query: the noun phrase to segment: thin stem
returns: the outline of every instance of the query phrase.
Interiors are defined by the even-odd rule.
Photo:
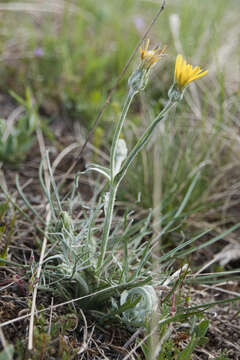
[[[131,89],[130,88],[122,110],[121,116],[119,120],[115,129],[111,150],[110,157],[110,175],[111,177],[110,182],[109,201],[108,199],[107,210],[105,216],[103,232],[103,237],[101,245],[100,254],[97,265],[98,271],[101,271],[105,256],[107,248],[109,236],[110,231],[112,222],[114,205],[115,203],[116,194],[118,186],[114,184],[114,178],[115,158],[117,145],[120,135],[128,110],[133,99],[137,92]]]
[[[113,214],[114,205],[116,196],[117,189],[128,168],[138,153],[144,146],[150,137],[154,129],[160,120],[164,119],[166,115],[170,109],[175,103],[169,101],[165,107],[153,121],[144,133],[130,153],[125,162],[120,172],[116,175],[115,179],[113,178],[114,160],[115,155],[116,151],[116,147],[125,118],[130,105],[133,98],[136,93],[130,90],[126,99],[121,117],[117,125],[114,135],[111,152],[111,157],[110,161],[111,181],[109,197],[107,208],[107,211],[105,217],[103,233],[103,237],[100,254],[97,267],[99,272],[100,272],[103,264],[107,247],[112,220]]]
[[[127,157],[122,167],[122,168],[115,178],[114,181],[115,184],[119,185],[121,181],[125,175],[128,168],[137,155],[142,149],[145,145],[146,144],[158,123],[163,119],[164,119],[168,112],[173,106],[176,103],[174,102],[169,101],[164,108],[152,122],[138,141]]]
[[[118,187],[111,183],[110,188],[109,198],[108,202],[107,211],[105,215],[104,226],[103,233],[103,237],[101,245],[100,255],[98,259],[98,262],[97,267],[100,272],[102,267],[107,247],[112,220],[113,216],[113,212],[115,201],[116,196],[117,188]]]
[[[34,287],[32,298],[31,314],[29,326],[29,330],[28,349],[30,352],[33,348],[33,343],[34,321],[34,316],[36,307],[36,303],[38,287],[38,281],[40,278],[43,262],[45,253],[47,246],[47,229],[51,219],[51,213],[49,203],[46,207],[46,223],[45,234],[43,240],[39,262],[36,277],[37,281]],[[39,127],[37,130],[37,136],[39,144],[42,160],[43,158],[44,164],[43,162],[46,187],[46,188],[49,194],[50,192],[50,178],[47,169],[47,163],[45,157],[46,150],[42,132]]]
[[[115,129],[112,144],[110,156],[110,167],[111,177],[111,181],[113,181],[115,164],[115,157],[117,145],[123,125],[125,119],[130,105],[133,99],[137,92],[136,92],[131,89],[130,88],[126,99],[124,104],[120,119],[119,120]]]

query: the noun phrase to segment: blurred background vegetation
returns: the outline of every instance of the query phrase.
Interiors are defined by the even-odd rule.
[[[24,3],[20,1],[6,1],[0,5],[1,29],[1,91],[13,90],[20,95],[24,93],[27,85],[31,87],[40,105],[52,116],[63,113],[72,118],[77,119],[90,126],[99,108],[104,101],[109,90],[114,84],[120,72],[160,5],[160,1],[127,0],[98,2],[94,0],[70,1],[56,0],[52,1],[31,1]],[[215,78],[216,72],[226,67],[225,71],[236,79],[232,66],[232,53],[237,47],[239,38],[238,19],[239,0],[219,0],[215,2],[188,0],[173,0],[168,2],[165,10],[152,30],[150,36],[153,44],[168,45],[168,56],[157,71],[150,90],[156,102],[164,98],[172,78],[172,65],[176,55],[179,51],[194,63],[200,63],[211,70],[210,77]],[[123,80],[115,96],[111,114],[105,117],[105,121],[112,121],[126,91],[126,82]],[[171,16],[177,14],[177,19]]]

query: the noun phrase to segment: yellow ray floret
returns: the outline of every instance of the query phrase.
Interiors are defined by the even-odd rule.
[[[147,39],[145,44],[143,48],[140,48],[140,53],[141,59],[144,65],[145,66],[149,68],[150,67],[156,64],[159,60],[161,56],[163,56],[166,50],[166,46],[165,46],[161,49],[158,47],[155,48],[151,50],[148,50],[149,45],[150,41],[151,40]]]
[[[204,71],[198,66],[194,67],[186,62],[182,57],[181,55],[178,55],[176,59],[175,70],[175,80],[179,87],[182,89],[191,82],[206,75],[208,72],[208,70]]]

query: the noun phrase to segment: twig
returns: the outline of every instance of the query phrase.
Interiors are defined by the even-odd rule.
[[[88,343],[89,341],[87,340],[88,336],[88,327],[86,318],[81,308],[80,311],[84,322],[83,339],[82,344],[79,351],[78,350],[78,355],[85,352],[86,351],[88,347]]]
[[[7,356],[6,360],[9,359],[7,360],[11,360],[12,358],[11,354],[10,354],[8,346],[6,340],[4,336],[4,334],[1,328],[0,329],[0,339],[6,355],[7,355]]]
[[[231,295],[235,296],[239,296],[239,292],[232,291],[222,288],[218,286],[211,286],[204,284],[200,284],[201,287],[206,288],[208,289],[217,291],[225,293]],[[226,284],[228,283],[227,281]]]
[[[123,348],[127,349],[139,336],[140,335],[142,335],[144,331],[144,328],[142,327],[140,327],[130,338],[123,346]]]
[[[44,160],[46,151],[45,146],[44,140],[42,132],[40,128],[38,128],[37,131],[37,137],[40,149],[41,155],[42,158],[44,162],[43,164],[46,187],[49,192],[50,188],[50,178],[48,173],[46,160]],[[31,313],[29,329],[28,348],[31,351],[33,348],[33,338],[34,318],[36,305],[36,301],[38,286],[38,281],[34,287],[32,299]],[[47,214],[46,219],[46,224],[45,233],[42,246],[39,263],[37,273],[37,280],[41,279],[40,278],[42,266],[43,261],[45,252],[46,251],[47,241],[46,233],[48,225],[50,221],[51,215],[50,208],[49,204],[47,204],[46,209]]]

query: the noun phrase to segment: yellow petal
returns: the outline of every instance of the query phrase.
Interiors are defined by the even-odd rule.
[[[191,82],[206,75],[208,72],[208,70],[205,71],[200,73],[195,75],[196,76],[192,76],[189,80],[189,82]]]
[[[177,80],[179,77],[181,67],[182,61],[183,59],[181,55],[178,55],[176,59],[175,68],[175,79]]]
[[[175,70],[174,77],[175,75],[175,80],[178,84],[179,87],[183,89],[186,85],[195,80],[202,77],[208,73],[208,71],[202,71],[200,67],[198,66],[194,67],[186,62],[181,55],[178,55],[176,59]]]

